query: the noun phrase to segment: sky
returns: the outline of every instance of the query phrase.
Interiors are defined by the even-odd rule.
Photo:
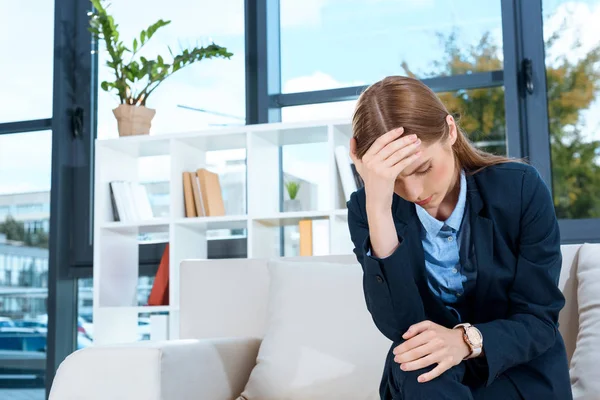
[[[501,46],[501,29],[500,0],[281,0],[281,86],[284,93],[368,84],[390,75],[403,73],[400,64],[405,61],[420,75],[431,70],[431,63],[443,57],[443,49],[434,33],[448,34],[457,28],[460,43],[466,46],[475,43],[485,31]],[[230,60],[205,60],[178,72],[167,80],[150,97],[147,105],[158,110],[151,127],[153,135],[214,128],[227,124],[244,124],[245,106],[244,4],[243,0],[199,1],[172,0],[166,3],[162,0],[113,0],[110,9],[120,27],[122,38],[128,45],[139,32],[160,18],[173,20],[170,25],[159,30],[142,53],[149,57],[161,54],[167,58],[169,45],[173,50],[216,42],[235,54]],[[9,57],[0,63],[1,90],[0,101],[0,122],[52,117],[53,0],[30,0],[23,2],[0,0],[0,15],[8,16],[0,27],[0,50]],[[46,190],[50,187],[51,132],[38,132],[29,134],[0,136],[0,193]],[[555,47],[555,54],[548,54],[548,63],[565,54],[576,60],[600,39],[600,0],[578,1],[544,0],[546,36],[558,27],[567,11],[571,13],[571,26],[581,26],[580,32],[572,28]],[[285,171],[321,185],[319,170],[326,161],[324,148],[306,146],[286,151]],[[283,110],[283,121],[350,118],[354,102],[295,107]],[[117,97],[99,90],[98,134],[101,139],[118,137],[112,109],[118,105]],[[600,115],[599,105],[594,105],[586,115],[589,135],[597,137]],[[104,66],[105,56],[100,49],[100,81],[110,78],[111,71]],[[579,36],[583,44],[581,52],[571,52],[568,47]],[[229,114],[229,118],[186,109],[181,106],[205,109],[212,112]],[[144,168],[150,178],[165,169],[158,165],[155,170]]]

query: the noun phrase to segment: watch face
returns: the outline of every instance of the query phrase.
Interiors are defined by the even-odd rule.
[[[482,338],[481,334],[478,329],[474,328],[469,328],[471,329],[467,329],[467,335],[470,342],[475,346],[480,346],[482,343]]]

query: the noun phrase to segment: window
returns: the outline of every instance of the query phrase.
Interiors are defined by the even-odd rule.
[[[36,224],[37,219],[31,219],[29,213],[36,212],[35,218],[42,217],[47,220],[50,214],[40,215],[44,209],[43,205],[31,202],[31,198],[50,191],[52,135],[50,131],[36,132],[0,135],[0,204],[10,204],[17,210],[25,210],[14,215],[0,214],[0,322],[20,326],[34,320],[43,327],[47,327],[47,313],[46,302],[48,290],[48,230],[39,229],[42,225],[38,224],[38,230],[26,229],[32,224]],[[40,348],[45,348],[45,336],[34,337],[28,332],[11,333],[9,337],[7,332],[5,337],[0,335],[0,348],[23,350],[23,340],[27,337],[25,344],[27,351],[36,351]],[[13,361],[0,359],[0,371],[7,367],[7,363],[18,362],[27,363],[26,355],[19,353]],[[26,385],[30,375],[22,374],[20,384]],[[0,398],[5,398],[6,394],[0,388]],[[43,398],[43,391],[39,392],[39,399]],[[8,399],[14,398],[8,393]]]
[[[37,212],[42,212],[44,208],[44,204],[18,204],[16,208],[16,212],[17,214],[21,214]]]
[[[459,65],[452,71],[447,71],[437,65],[454,56],[445,51],[453,45],[464,49],[477,48],[486,42],[492,42],[496,44],[492,51],[502,55],[501,1],[456,0],[451,2],[440,0],[414,1],[381,0],[376,2],[363,0],[304,1],[291,0],[281,0],[281,69],[282,93],[289,93],[361,85],[376,81],[388,75],[406,74],[405,66],[419,77],[427,77],[432,70],[435,75],[457,75],[467,73],[503,69],[495,63],[483,62],[476,64],[472,70],[466,70]]]
[[[158,0],[115,1],[111,4],[110,11],[119,25],[122,40],[128,45],[144,29],[159,19],[172,20],[171,24],[160,29],[145,47],[142,54],[149,59],[161,54],[167,63],[170,57],[167,45],[175,52],[185,47],[215,43],[225,47],[234,54],[230,59],[203,60],[171,75],[148,99],[147,106],[156,110],[151,129],[152,135],[219,127],[225,125],[245,125],[245,54],[244,31],[244,0],[227,0],[219,2],[189,2],[182,0],[175,0],[168,3]],[[112,111],[120,103],[117,96],[99,89],[98,102],[98,138],[117,137],[117,124]],[[112,72],[106,65],[106,53],[100,45],[99,52],[99,82],[112,79]]]
[[[600,218],[600,38],[600,30],[597,22],[600,18],[600,0],[584,1],[574,1],[544,0],[543,5],[548,105],[554,201],[558,217],[567,219]]]
[[[352,115],[356,102],[356,100],[349,101],[345,101],[315,104],[287,107],[283,108],[281,113],[283,122],[289,122],[313,120],[340,119],[350,119]]]
[[[504,98],[504,91],[502,87],[482,88],[441,93],[437,94],[447,107],[448,111],[456,117],[462,129],[476,148],[499,155],[507,155],[507,149]]]
[[[0,88],[0,123],[48,118],[52,117],[52,110],[54,31],[54,0],[36,0],[31,2],[15,1],[0,1],[0,13],[5,21],[0,26],[0,50],[6,57],[0,65],[0,74],[3,78]]]

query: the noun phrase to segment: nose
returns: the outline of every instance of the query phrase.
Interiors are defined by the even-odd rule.
[[[409,181],[405,182],[404,187],[406,195],[408,201],[414,202],[423,200],[425,199],[419,198],[421,195],[423,191],[422,190],[422,185],[417,181]]]

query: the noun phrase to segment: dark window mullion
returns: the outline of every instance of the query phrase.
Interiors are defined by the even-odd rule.
[[[333,102],[353,100],[357,99],[359,95],[367,86],[359,86],[295,93],[275,94],[270,96],[270,107],[286,107]],[[503,86],[504,82],[504,74],[502,70],[482,72],[470,74],[429,78],[422,79],[422,82],[431,88],[434,92],[451,92],[455,91],[481,88],[498,87]]]
[[[21,121],[12,122],[4,123],[0,123],[0,135],[5,134],[32,132],[48,130],[52,129],[52,118],[44,119]]]

